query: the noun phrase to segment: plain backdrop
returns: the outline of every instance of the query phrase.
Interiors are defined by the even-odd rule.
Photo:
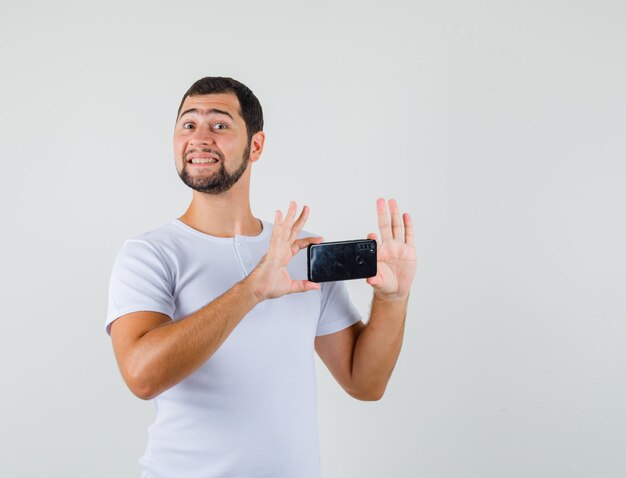
[[[626,115],[626,5],[620,1],[267,1],[259,2],[175,2],[3,1],[0,18],[0,96],[1,312],[0,477],[139,477],[138,459],[144,448],[154,408],[130,394],[120,377],[104,327],[109,274],[123,240],[161,225],[183,214],[192,195],[175,173],[171,133],[180,98],[193,81],[207,75],[233,76],[248,85],[264,105],[267,141],[261,160],[253,166],[252,204],[255,215],[269,220],[292,199],[312,207],[307,228],[331,240],[358,238],[377,231],[375,199],[394,197],[415,222],[419,263],[410,303],[403,350],[383,400],[371,403],[357,402],[342,391],[318,359],[319,424],[324,478],[385,476],[441,478],[622,477],[626,468],[626,271]],[[372,291],[364,282],[350,282],[351,297],[366,318]]]

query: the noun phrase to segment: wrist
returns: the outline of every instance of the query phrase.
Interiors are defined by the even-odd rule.
[[[255,283],[253,275],[254,271],[235,286],[240,290],[237,291],[241,298],[247,302],[251,303],[252,307],[266,299],[263,294],[256,286],[255,288]]]
[[[374,291],[374,300],[379,302],[388,303],[400,303],[398,304],[408,303],[409,293],[404,294],[400,295],[392,294],[381,294]]]

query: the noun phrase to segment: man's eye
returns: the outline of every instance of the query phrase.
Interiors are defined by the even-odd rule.
[[[183,130],[184,129],[191,129],[193,128],[193,124],[189,122],[187,122],[182,125]]]
[[[224,129],[228,126],[226,124],[222,123],[218,123],[214,125],[214,129]]]

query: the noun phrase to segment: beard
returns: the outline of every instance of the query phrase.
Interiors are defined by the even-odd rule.
[[[189,187],[200,192],[210,194],[219,194],[227,191],[238,181],[245,171],[249,162],[250,148],[249,144],[243,152],[240,166],[234,171],[230,173],[226,170],[225,165],[224,156],[221,152],[214,149],[206,148],[199,149],[200,151],[214,154],[219,157],[219,169],[207,177],[198,177],[190,175],[188,169],[188,164],[186,157],[188,153],[183,156],[183,170],[179,172],[179,176],[184,183]]]

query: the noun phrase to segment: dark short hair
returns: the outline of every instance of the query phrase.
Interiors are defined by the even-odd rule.
[[[245,122],[249,141],[255,133],[263,130],[263,112],[260,102],[250,89],[238,81],[228,77],[205,77],[196,81],[187,91],[183,97],[179,106],[177,114],[177,119],[180,114],[185,99],[189,96],[195,96],[209,94],[230,92],[235,94],[238,99],[240,106],[240,113]]]

